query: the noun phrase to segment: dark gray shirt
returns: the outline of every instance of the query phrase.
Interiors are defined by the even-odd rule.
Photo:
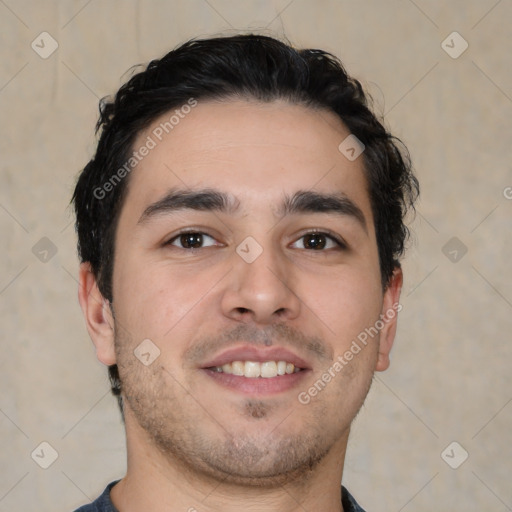
[[[74,512],[119,512],[114,506],[110,498],[110,489],[118,482],[116,481],[108,485],[100,497],[93,502],[78,509]],[[365,512],[357,503],[347,490],[342,486],[342,503],[344,512]]]

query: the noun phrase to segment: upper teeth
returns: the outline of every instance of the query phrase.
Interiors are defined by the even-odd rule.
[[[247,361],[233,361],[232,363],[228,363],[221,366],[214,367],[214,371],[252,378],[262,377],[265,378],[271,378],[280,375],[291,374],[300,371],[300,368],[295,368],[294,364],[283,361],[268,361],[260,363],[261,362]]]

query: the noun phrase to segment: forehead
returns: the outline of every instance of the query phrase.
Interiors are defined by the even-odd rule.
[[[227,192],[252,209],[267,208],[269,203],[277,204],[284,195],[290,195],[299,190],[313,190],[326,193],[341,192],[356,202],[370,221],[371,215],[362,158],[350,161],[339,151],[338,146],[350,133],[337,116],[333,113],[278,101],[263,103],[255,101],[232,100],[228,101],[200,101],[192,108],[174,110],[161,116],[136,138],[133,150],[138,151],[145,146],[150,147],[130,175],[127,195],[123,208],[140,215],[146,205],[158,199],[170,189],[177,187],[189,189],[211,187]]]

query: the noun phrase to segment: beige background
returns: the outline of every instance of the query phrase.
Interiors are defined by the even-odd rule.
[[[392,129],[409,146],[423,190],[414,225],[415,239],[405,263],[406,278],[400,324],[390,371],[377,375],[371,394],[354,427],[343,481],[368,511],[512,511],[512,390],[511,386],[512,248],[511,128],[512,110],[511,36],[512,4],[511,0],[383,0],[253,0],[242,2],[223,0],[58,1],[0,0],[0,131],[0,223],[2,235],[0,289],[2,328],[0,422],[0,511],[69,511],[97,496],[108,482],[124,474],[124,433],[114,399],[109,395],[105,370],[96,360],[77,302],[75,237],[68,205],[77,173],[93,153],[98,98],[116,91],[130,65],[151,60],[188,38],[250,29],[288,37],[296,46],[319,47],[337,54],[352,74],[363,80]],[[45,471],[35,463],[30,454],[45,440],[58,452],[58,459]],[[449,57],[440,43],[457,30],[470,46],[459,58]],[[440,455],[455,440],[470,454],[458,469],[452,469]],[[30,47],[45,30],[58,42],[58,50],[44,60]],[[454,263],[441,250],[455,236],[468,252]],[[50,239],[58,252],[45,263],[41,246],[32,247],[43,237]],[[34,459],[49,461],[49,448],[36,449]],[[456,447],[447,460],[458,462],[462,448]],[[452,37],[447,43],[456,51],[462,47]]]

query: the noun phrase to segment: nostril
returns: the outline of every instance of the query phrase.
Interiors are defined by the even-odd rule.
[[[237,310],[239,313],[243,314],[249,312],[250,310],[246,308],[242,307],[238,307]]]

